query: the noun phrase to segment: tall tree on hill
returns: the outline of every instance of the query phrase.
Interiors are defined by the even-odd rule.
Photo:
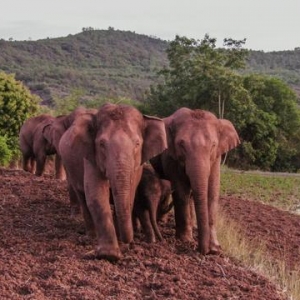
[[[224,117],[226,107],[230,105],[230,99],[236,97],[241,97],[245,98],[241,76],[236,72],[245,66],[245,58],[248,52],[241,47],[246,40],[238,41],[230,39],[224,39],[224,48],[216,48],[216,39],[210,37],[207,34],[202,41],[176,36],[175,40],[171,42],[167,51],[169,62],[169,67],[160,72],[163,78],[163,83],[157,86],[152,86],[147,102],[149,109],[160,115],[168,115],[181,106],[187,106],[191,108],[202,108],[212,111],[221,117]]]

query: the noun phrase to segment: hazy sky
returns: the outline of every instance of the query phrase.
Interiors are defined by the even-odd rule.
[[[0,22],[0,38],[7,40],[11,38],[18,40],[38,39],[60,37],[81,32],[83,27],[92,27],[96,29],[106,29],[110,26],[120,30],[129,30],[137,33],[155,36],[165,40],[173,40],[176,35],[185,36],[189,38],[202,39],[207,32],[212,37],[216,38],[220,47],[224,38],[247,39],[245,47],[250,49],[267,51],[292,50],[296,47],[300,47],[300,0],[153,0],[47,0],[0,0],[1,13]]]

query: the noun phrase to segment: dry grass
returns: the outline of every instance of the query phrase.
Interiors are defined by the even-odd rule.
[[[262,241],[258,241],[249,243],[238,229],[239,225],[227,218],[224,213],[220,212],[218,219],[218,232],[219,240],[225,252],[229,257],[233,257],[239,261],[245,266],[256,272],[261,274],[267,277],[289,296],[290,299],[295,300],[300,300],[300,271],[290,271],[285,265],[284,261],[275,260],[267,256],[267,251],[265,251],[265,246]]]

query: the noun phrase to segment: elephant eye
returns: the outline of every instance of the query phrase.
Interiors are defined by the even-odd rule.
[[[106,146],[106,141],[103,139],[102,138],[99,142],[99,144],[101,148],[105,148]]]
[[[140,147],[141,143],[140,140],[136,140],[135,143],[135,148],[136,148]]]
[[[183,149],[185,149],[185,141],[184,140],[180,140],[178,144],[180,148],[181,147]]]

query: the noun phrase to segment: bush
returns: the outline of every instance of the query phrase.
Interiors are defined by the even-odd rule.
[[[0,166],[4,166],[4,167],[8,166],[12,158],[12,152],[7,144],[7,140],[6,137],[2,136],[0,136]]]

